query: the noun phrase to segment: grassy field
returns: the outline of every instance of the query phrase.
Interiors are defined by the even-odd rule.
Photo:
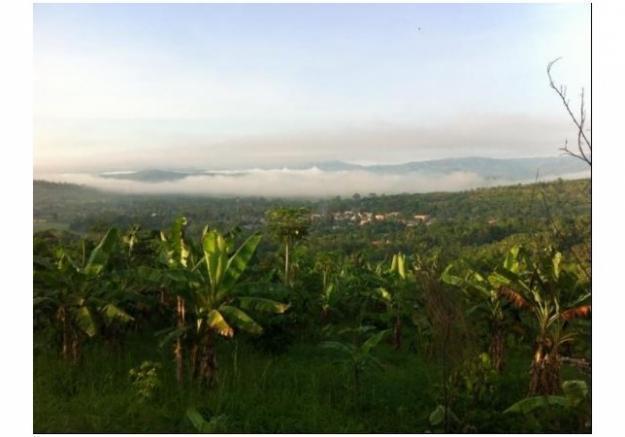
[[[135,337],[123,349],[97,345],[86,349],[81,363],[75,367],[68,366],[51,351],[36,350],[34,372],[34,432],[97,433],[171,433],[196,431],[185,413],[189,407],[194,407],[207,419],[219,416],[215,432],[248,433],[353,433],[372,432],[401,433],[443,431],[430,425],[429,416],[441,399],[441,375],[438,366],[409,350],[397,352],[386,345],[380,347],[379,354],[385,370],[366,373],[359,394],[353,390],[350,377],[336,362],[337,355],[314,344],[297,343],[287,353],[276,355],[261,351],[246,342],[221,343],[219,350],[219,384],[211,389],[190,385],[181,390],[175,383],[173,365],[168,350],[159,350],[153,338]],[[507,370],[495,382],[498,389],[484,399],[475,402],[460,398],[452,400],[452,410],[459,419],[450,425],[451,430],[461,432],[505,432],[561,430],[576,426],[569,416],[551,410],[548,418],[528,416],[523,418],[501,412],[526,395],[528,351],[518,351],[510,358]],[[138,367],[145,359],[163,364],[158,374],[161,385],[150,399],[141,400],[129,377],[129,369]]]

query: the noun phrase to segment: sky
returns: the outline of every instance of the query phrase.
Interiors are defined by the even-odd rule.
[[[323,5],[115,4],[34,5],[34,171],[95,171],[152,168],[264,168],[333,160],[363,163],[392,163],[462,156],[510,157],[555,156],[566,138],[576,138],[570,120],[547,81],[546,63],[562,56],[553,71],[557,80],[567,85],[572,102],[577,105],[579,90],[590,85],[590,5],[580,4],[448,4]]]

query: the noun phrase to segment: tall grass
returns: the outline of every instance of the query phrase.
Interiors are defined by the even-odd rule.
[[[296,344],[286,354],[274,355],[260,351],[250,343],[254,340],[221,343],[218,350],[218,385],[211,390],[188,383],[181,387],[176,384],[172,359],[168,350],[159,351],[153,338],[137,337],[128,342],[124,348],[115,350],[102,345],[94,345],[86,347],[82,362],[75,368],[60,360],[54,352],[39,348],[35,356],[34,371],[34,432],[127,433],[165,433],[196,432],[185,413],[190,406],[196,408],[207,420],[215,416],[224,416],[222,432],[243,433],[349,433],[370,432],[402,433],[423,432],[431,429],[427,416],[436,407],[440,374],[435,363],[429,363],[412,351],[396,352],[386,345],[379,350],[386,367],[383,372],[366,374],[357,398],[349,386],[349,379],[334,362],[338,357],[314,344]],[[471,418],[475,429],[484,432],[528,430],[520,419],[501,414],[506,407],[524,396],[527,385],[526,358],[524,354],[512,358],[508,372],[501,379],[497,398],[489,405],[480,405],[479,415],[474,411],[477,405],[458,405],[456,414]],[[151,400],[141,401],[130,381],[128,371],[147,360],[163,363],[159,375],[162,385]]]

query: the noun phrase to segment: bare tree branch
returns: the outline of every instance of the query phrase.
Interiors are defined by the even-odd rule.
[[[565,142],[565,146],[561,150],[567,154],[582,160],[590,166],[592,165],[591,161],[592,149],[591,141],[587,137],[585,130],[586,117],[584,89],[582,87],[581,96],[580,113],[579,118],[575,116],[571,108],[570,102],[567,97],[567,89],[564,85],[557,86],[553,79],[551,72],[553,65],[562,58],[557,58],[547,64],[547,71],[550,86],[560,98],[566,110],[570,116],[578,131],[577,140],[577,151],[573,151],[568,148],[568,142]]]

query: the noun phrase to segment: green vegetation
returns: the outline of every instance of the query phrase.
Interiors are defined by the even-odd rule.
[[[589,180],[580,180],[447,193],[357,196],[318,201],[115,195],[72,185],[35,182],[35,222],[61,223],[65,229],[49,229],[34,233],[34,432],[44,432],[318,432],[591,432],[591,305]]]

